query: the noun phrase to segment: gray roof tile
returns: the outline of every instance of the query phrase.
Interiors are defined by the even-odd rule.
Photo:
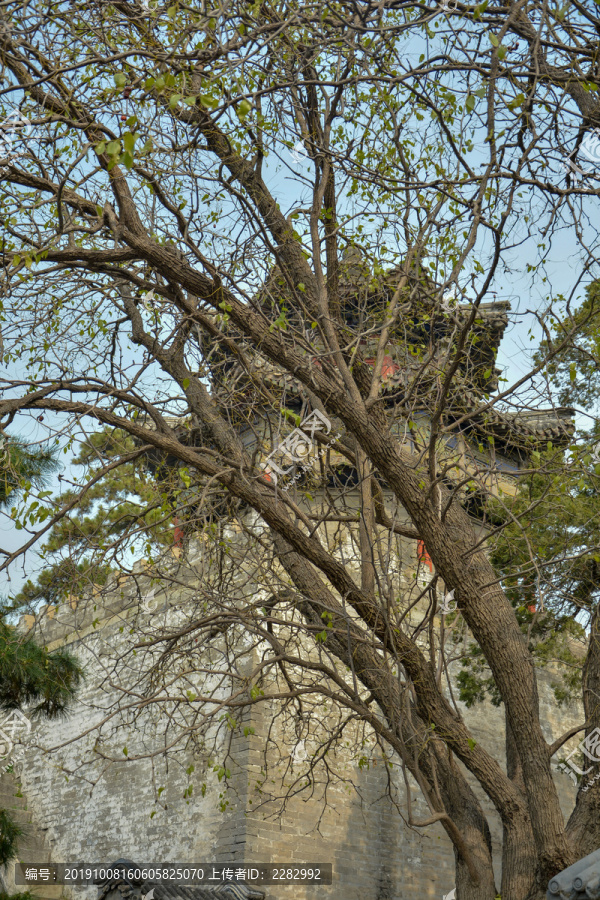
[[[220,885],[196,885],[192,886],[159,884],[152,882],[145,882],[140,886],[133,886],[125,881],[117,882],[113,881],[102,886],[99,891],[98,900],[140,900],[153,889],[153,900],[264,900],[264,892],[250,887],[243,883]]]
[[[96,881],[99,887],[98,900],[140,900],[153,889],[153,900],[264,900],[265,896],[264,892],[240,882],[215,885],[189,885],[165,884],[148,881],[130,881],[124,878],[103,883]],[[120,859],[108,867],[113,870],[118,869],[136,869],[136,864],[129,860]]]
[[[548,883],[547,900],[598,900],[600,896],[600,848],[558,874]]]

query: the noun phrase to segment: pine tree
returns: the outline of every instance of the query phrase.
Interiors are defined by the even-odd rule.
[[[143,555],[147,558],[173,544],[179,530],[176,521],[187,530],[197,525],[198,517],[194,505],[186,503],[186,498],[201,496],[202,489],[191,484],[191,477],[187,470],[167,459],[156,458],[142,451],[123,430],[106,427],[91,435],[81,443],[72,464],[82,468],[85,482],[92,476],[96,479],[90,488],[81,496],[76,488],[62,493],[61,499],[64,504],[77,500],[69,514],[55,524],[42,548],[42,553],[47,564],[35,581],[28,580],[14,599],[11,610],[31,609],[42,603],[59,605],[70,594],[79,595],[92,584],[104,585],[115,566],[114,552],[110,565],[105,559],[105,551],[117,545],[120,549],[136,545],[138,557]],[[126,455],[133,457],[111,472],[110,464]],[[205,497],[204,512],[208,506]]]
[[[65,715],[84,676],[82,667],[71,653],[60,650],[50,653],[31,638],[24,637],[2,618],[7,612],[0,610],[0,709],[2,713],[31,706],[27,713],[29,718],[45,717],[50,719]],[[0,452],[0,508],[5,507],[30,485],[44,486],[49,476],[57,467],[56,459],[49,450],[29,451],[23,441],[17,438],[7,439],[3,436]],[[18,841],[27,831],[16,823],[8,810],[0,808],[0,866],[4,866],[17,855]]]
[[[8,438],[0,432],[0,509],[7,508],[23,488],[29,484],[39,488],[46,485],[49,477],[56,470],[58,465],[55,457],[49,448],[41,448],[34,451],[29,450],[25,441],[17,437]]]

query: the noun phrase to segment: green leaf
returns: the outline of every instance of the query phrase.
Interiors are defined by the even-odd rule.
[[[106,148],[106,152],[111,156],[115,156],[120,153],[121,149],[121,145],[119,140],[116,140],[109,142]]]
[[[169,103],[170,108],[172,109],[176,108],[182,98],[183,94],[177,93],[170,98]]]
[[[184,391],[185,389],[186,391],[190,384],[190,380],[189,378],[185,378],[182,383],[183,385]]]
[[[498,50],[498,57],[500,60],[504,60],[507,54],[507,49],[504,45],[500,45],[500,46]]]
[[[243,100],[239,105],[237,109],[237,114],[242,118],[248,115],[252,108],[252,106],[247,100]]]
[[[283,330],[287,330],[286,310],[285,308],[281,310],[277,320],[269,326],[269,333],[271,333],[275,327],[279,327]]]
[[[133,155],[134,151],[134,146],[137,139],[138,135],[129,132],[123,135],[123,142],[125,151]]]
[[[102,140],[95,148],[97,155],[101,155],[105,153],[106,147],[106,143]]]
[[[498,47],[500,43],[499,40],[495,34],[491,32],[488,32],[488,36],[490,40],[490,41],[494,47]]]
[[[126,74],[121,72],[114,75],[114,79],[116,87],[124,87],[127,82],[127,78]]]
[[[472,111],[474,109],[475,105],[475,98],[473,95],[469,94],[466,99],[466,103],[465,104],[466,108],[468,111]]]
[[[300,425],[302,420],[301,416],[297,414],[292,410],[282,407],[281,411],[287,422],[288,421],[292,421],[297,428]]]
[[[513,110],[524,104],[526,99],[524,93],[519,93],[513,100],[508,103],[508,107]]]

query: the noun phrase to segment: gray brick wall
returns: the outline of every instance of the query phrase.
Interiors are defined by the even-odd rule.
[[[109,685],[119,664],[131,665],[130,678],[135,684],[136,664],[128,649],[142,626],[131,579],[72,608],[65,604],[50,619],[46,610],[33,629],[52,648],[65,640],[89,669],[90,677],[69,718],[36,724],[23,764],[18,771],[21,791],[35,826],[33,839],[23,852],[24,860],[110,863],[123,856],[138,862],[222,862],[333,863],[334,883],[331,887],[293,886],[268,887],[266,897],[300,900],[439,900],[454,887],[454,854],[441,825],[420,829],[408,828],[386,792],[386,769],[375,751],[367,768],[347,760],[345,782],[312,785],[289,798],[282,812],[277,800],[261,805],[256,786],[263,766],[268,712],[255,705],[244,719],[255,727],[255,735],[234,737],[230,749],[231,785],[227,795],[230,804],[223,813],[218,806],[223,787],[207,763],[206,755],[191,745],[164,757],[134,759],[145,751],[155,750],[155,714],[152,709],[128,725],[129,696],[121,696],[121,716],[108,724],[120,726],[116,736],[108,731],[99,753],[93,753],[96,734],[91,727],[109,714],[117,692]],[[503,711],[487,705],[461,711],[479,742],[503,761]],[[578,708],[558,708],[551,690],[552,673],[540,673],[540,699],[545,735],[552,741],[582,717]],[[272,733],[283,760],[278,766],[269,750],[270,768],[262,799],[280,795],[294,741],[277,724]],[[488,799],[475,787],[489,819],[498,860],[502,829]],[[573,807],[574,787],[564,774],[555,775],[566,814]],[[427,809],[413,784],[414,815],[425,819]],[[95,900],[96,888],[78,888],[65,895]],[[403,783],[395,766],[390,774],[403,804]],[[190,781],[185,769],[194,764],[194,794],[183,798]],[[183,596],[170,591],[166,611]],[[122,758],[110,764],[101,755],[109,752]],[[2,789],[10,791],[13,780],[4,775]],[[120,751],[127,745],[128,758]],[[9,871],[6,881],[13,888]]]

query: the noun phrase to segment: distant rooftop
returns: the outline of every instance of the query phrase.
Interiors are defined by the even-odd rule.
[[[127,873],[140,868],[138,864],[122,859],[105,868],[114,871],[122,871],[123,877],[104,882],[96,882],[99,886],[98,900],[141,900],[148,895],[154,900],[264,900],[266,894],[261,890],[250,887],[238,877],[250,867],[224,863],[219,863],[219,869],[228,867],[232,874],[232,880],[223,884],[184,885],[175,883],[171,884],[128,878]]]

